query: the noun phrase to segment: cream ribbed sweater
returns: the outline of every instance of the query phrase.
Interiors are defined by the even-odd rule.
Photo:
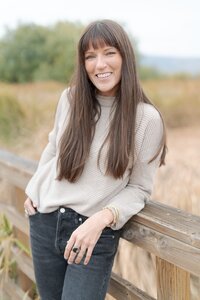
[[[61,181],[56,180],[56,165],[58,154],[58,143],[68,116],[69,105],[67,95],[67,90],[64,90],[59,101],[56,113],[54,127],[49,136],[49,141],[43,152],[36,171],[26,188],[26,193],[38,207],[38,211],[42,213],[46,213],[54,211],[60,206],[70,207],[79,213],[86,216],[90,216],[104,207],[109,205],[117,208],[119,212],[119,218],[113,229],[119,229],[128,221],[130,217],[139,212],[144,206],[152,191],[154,177],[159,161],[159,157],[150,164],[148,162],[155,154],[160,144],[163,133],[163,125],[159,114],[155,108],[151,105],[142,103],[138,105],[136,120],[136,149],[137,157],[131,174],[130,170],[131,164],[127,169],[122,179],[115,179],[110,176],[105,176],[105,167],[104,163],[105,153],[105,149],[102,153],[100,161],[100,170],[97,166],[97,160],[98,152],[108,132],[110,114],[112,104],[115,98],[99,96],[97,98],[101,106],[101,116],[96,126],[95,134],[92,143],[89,157],[85,165],[84,170],[79,180],[75,183],[71,183],[64,179]]]

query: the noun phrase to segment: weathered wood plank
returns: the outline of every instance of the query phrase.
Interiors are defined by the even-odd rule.
[[[191,298],[192,298],[193,295],[194,299],[199,299],[200,297],[200,277],[198,277],[192,274],[190,274],[190,278],[191,294],[192,295]]]
[[[137,223],[131,220],[132,225],[125,228],[128,229],[124,231],[123,236],[125,238],[136,245],[159,257],[168,261],[200,277],[200,249],[184,243],[176,239],[163,234],[155,230]]]
[[[172,237],[185,243],[196,247],[200,249],[200,217],[176,208],[171,207],[157,202],[149,201],[145,207],[138,215],[134,216],[134,221],[147,226],[155,230]]]
[[[20,230],[27,235],[29,234],[29,229],[28,220],[23,216],[15,210],[15,208],[10,206],[3,203],[0,203],[0,209],[1,213],[4,213],[7,217],[11,223],[12,224]]]
[[[32,175],[35,170],[36,170],[38,162],[34,160],[24,158],[14,154],[8,151],[0,149],[0,164],[1,164],[8,168],[14,168],[25,172],[28,174]]]
[[[24,299],[27,300],[31,300],[31,298],[27,295],[26,294],[22,289],[12,281],[10,280],[9,280],[5,282],[3,286],[3,289],[8,297],[9,300],[20,300]],[[3,298],[2,300],[4,300]]]
[[[157,257],[156,264],[157,262],[157,299],[160,300],[190,300],[190,274],[182,269],[179,268],[174,265],[167,262]]]
[[[30,160],[25,159],[13,154],[6,151],[0,150],[0,178],[3,178],[7,180],[14,185],[22,189],[24,189],[37,167],[37,162]]]
[[[31,176],[27,176],[27,173],[22,171],[18,169],[12,168],[8,168],[5,166],[1,164],[0,165],[0,178],[3,178],[7,180],[12,184],[22,189],[24,189],[28,182]]]
[[[29,278],[33,281],[35,281],[35,278],[33,269],[33,265],[31,257],[28,256],[17,248],[18,247],[13,247],[12,252],[16,262],[21,271]]]
[[[147,294],[143,291],[139,289],[132,284],[126,280],[121,278],[121,277],[114,273],[113,272],[111,276],[110,285],[107,293],[114,297],[118,300],[154,300],[156,299],[152,297]]]

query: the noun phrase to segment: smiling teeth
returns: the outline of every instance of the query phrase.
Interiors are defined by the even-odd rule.
[[[97,74],[97,77],[102,78],[103,78],[107,77],[111,75],[110,71],[109,73],[105,73]]]

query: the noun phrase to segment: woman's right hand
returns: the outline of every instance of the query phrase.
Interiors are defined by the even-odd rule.
[[[36,214],[37,210],[37,206],[35,205],[34,204],[32,200],[28,197],[25,201],[24,204],[25,213],[28,215],[32,215]]]

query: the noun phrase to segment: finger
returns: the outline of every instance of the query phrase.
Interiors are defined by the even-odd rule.
[[[37,205],[32,202],[32,206],[37,209]]]
[[[30,214],[31,215],[36,213],[37,207],[35,204],[33,204],[32,200],[29,198],[28,197],[24,203],[24,207],[25,211],[26,214]]]
[[[27,210],[28,210],[28,214],[31,215],[32,215],[36,214],[36,210],[33,206],[29,206]]]
[[[36,213],[36,210],[33,206],[31,202],[28,202],[24,205],[25,211],[28,215],[32,215]]]
[[[69,256],[68,260],[68,264],[72,264],[74,261],[77,255],[77,253],[73,252],[73,247],[72,249]]]
[[[80,247],[81,246],[73,246],[73,247],[70,252],[68,259],[68,264],[72,264],[77,256],[80,250],[79,251]],[[77,251],[74,251],[75,250]]]
[[[33,201],[28,197],[25,202],[24,204],[29,206],[32,205],[33,207]]]
[[[87,265],[89,262],[91,258],[94,247],[95,246],[92,246],[88,248],[87,251],[86,256],[84,261],[84,265]]]
[[[75,243],[75,237],[72,236],[74,235],[72,235],[69,240],[68,240],[65,248],[64,257],[66,260],[68,259],[72,248]]]
[[[81,247],[81,249],[76,257],[75,262],[77,264],[79,264],[83,258],[86,253],[87,249],[86,247]]]
[[[24,209],[24,214],[25,218],[28,218],[29,216],[29,211],[26,209]]]

